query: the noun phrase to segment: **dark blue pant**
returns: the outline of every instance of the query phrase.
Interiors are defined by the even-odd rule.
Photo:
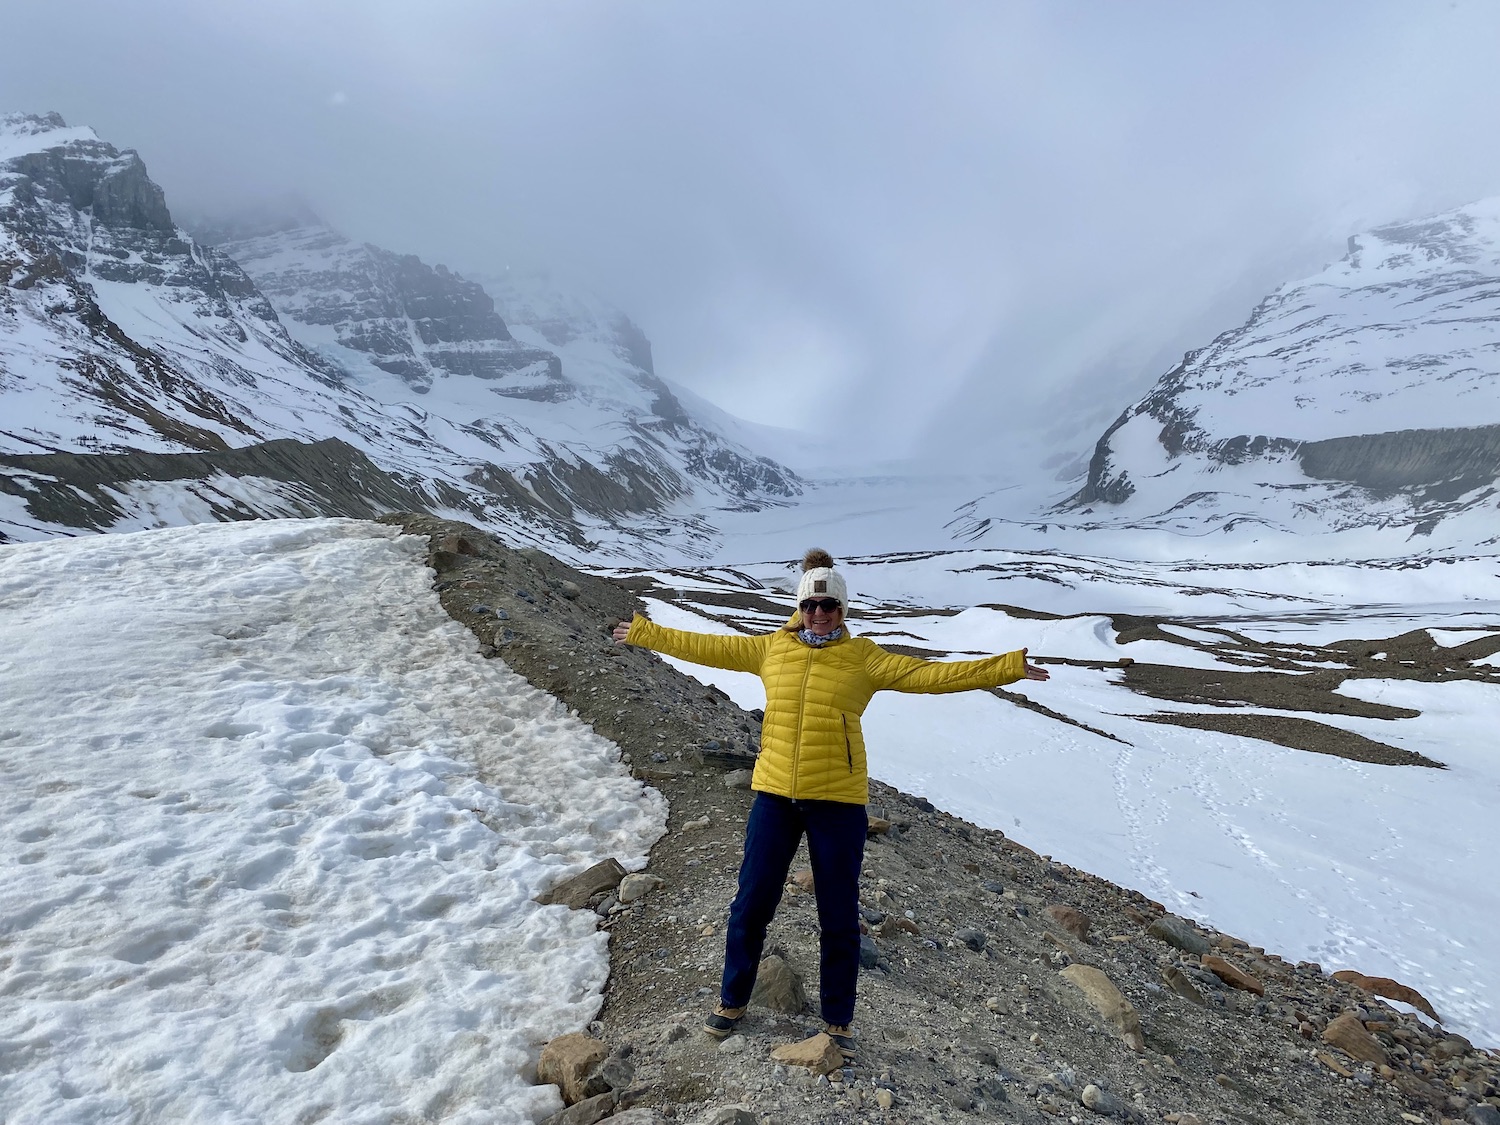
[[[820,997],[822,1018],[831,1025],[847,1025],[852,1021],[859,964],[858,884],[868,823],[865,806],[833,801],[798,801],[758,792],[748,818],[738,892],[730,909],[721,1000],[726,1007],[744,1008],[752,993],[768,927],[777,909],[792,861],[804,833],[808,840],[820,926]]]

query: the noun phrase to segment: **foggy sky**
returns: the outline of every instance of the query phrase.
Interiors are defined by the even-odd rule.
[[[1500,194],[1500,4],[1336,0],[1227,4],[1161,0],[935,3],[538,0],[531,2],[347,0],[47,0],[0,0],[0,110],[57,111],[121,147],[137,148],[174,207],[211,211],[294,191],[346,234],[474,273],[543,266],[621,305],[652,338],[659,373],[752,420],[813,430],[835,448],[894,457],[920,452],[964,465],[1007,465],[1087,446],[1185,350],[1241,323],[1260,296],[1337,258],[1354,231]]]

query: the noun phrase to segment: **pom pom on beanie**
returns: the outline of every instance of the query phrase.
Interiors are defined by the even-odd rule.
[[[804,572],[816,569],[832,569],[834,565],[834,559],[826,550],[819,548],[811,548],[805,553],[802,568]]]
[[[828,552],[820,548],[813,548],[806,552],[803,561],[803,573],[798,583],[797,594],[798,604],[811,598],[830,597],[836,599],[847,614],[849,606],[846,581],[834,568],[834,560]]]

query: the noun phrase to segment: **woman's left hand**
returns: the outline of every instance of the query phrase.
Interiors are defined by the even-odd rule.
[[[1050,679],[1050,672],[1046,669],[1025,661],[1027,650],[1023,648],[1022,652],[1025,671],[1025,678],[1029,680],[1040,681],[1046,681]]]
[[[612,632],[612,639],[617,644],[625,643],[628,634],[632,623],[622,621],[615,626]]]

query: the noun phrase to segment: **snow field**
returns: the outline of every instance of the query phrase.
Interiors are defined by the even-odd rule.
[[[593,1018],[608,969],[606,941],[588,914],[535,905],[531,897],[558,878],[611,855],[636,868],[665,826],[665,804],[618,765],[618,749],[500,664],[479,657],[471,635],[442,612],[421,561],[423,543],[372,523],[321,520],[215,525],[0,548],[0,938],[0,1101],[9,1122],[254,1121],[272,1120],[532,1122],[561,1106],[553,1088],[530,1086],[538,1044]]]

